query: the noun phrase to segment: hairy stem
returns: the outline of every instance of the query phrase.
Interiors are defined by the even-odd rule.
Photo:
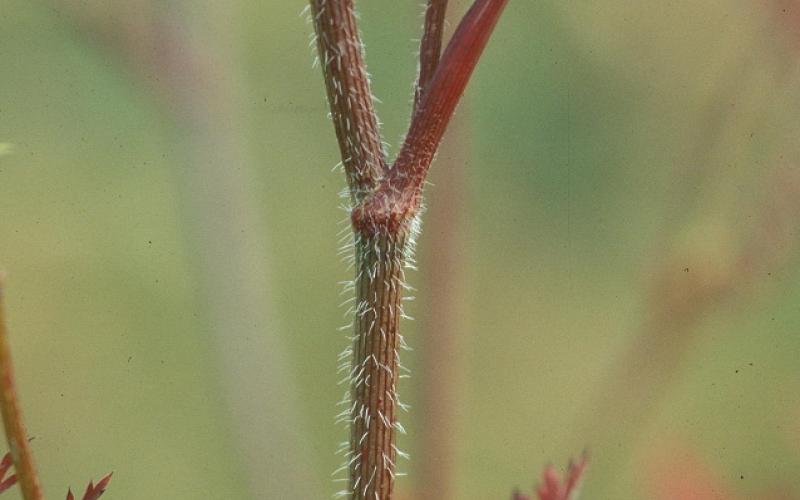
[[[14,380],[10,349],[4,314],[2,277],[0,277],[0,409],[2,415],[5,433],[13,460],[17,478],[25,500],[41,500],[43,496],[23,423]]]
[[[354,11],[354,0],[311,0],[310,5],[331,113],[350,190],[356,266],[353,346],[344,356],[352,359],[344,368],[350,370],[349,406],[339,417],[350,424],[350,440],[345,444],[346,462],[342,469],[349,471],[348,488],[340,494],[355,499],[386,500],[392,497],[398,451],[395,444],[395,430],[403,431],[397,420],[397,408],[402,406],[397,397],[396,386],[400,368],[397,349],[404,344],[398,330],[402,309],[403,270],[411,256],[424,179],[447,124],[507,0],[477,0],[461,22],[446,51],[439,60],[446,0],[429,0],[420,56],[420,73],[409,133],[393,166],[389,168],[382,147]]]
[[[374,111],[368,76],[364,60],[363,45],[359,36],[354,9],[354,0],[311,0],[311,13],[315,28],[320,61],[324,74],[331,114],[353,202],[357,203],[374,188],[376,182],[385,172],[386,164],[376,115]]]
[[[397,419],[397,410],[402,407],[397,395],[397,384],[400,368],[398,350],[405,346],[399,331],[400,318],[404,315],[401,303],[404,284],[404,269],[410,244],[408,228],[397,233],[382,232],[366,238],[357,238],[355,252],[357,271],[355,282],[356,298],[350,379],[350,417],[351,426],[349,463],[350,467],[349,492],[352,499],[388,499],[392,496],[398,452],[395,441],[395,430],[402,430]]]

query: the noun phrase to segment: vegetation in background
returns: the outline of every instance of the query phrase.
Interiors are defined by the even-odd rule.
[[[691,494],[732,499],[799,498],[800,437],[797,365],[800,291],[791,181],[798,157],[797,1],[638,2],[604,0],[595,3],[511,2],[466,92],[470,100],[462,214],[468,222],[459,241],[463,282],[458,309],[462,363],[450,498],[496,498],[514,484],[528,486],[541,464],[588,444],[593,461],[582,492],[585,499],[658,500]],[[44,489],[56,493],[88,471],[116,470],[109,499],[194,498],[202,490],[212,498],[279,498],[292,480],[269,473],[282,467],[300,474],[313,499],[334,488],[329,476],[339,460],[330,421],[337,396],[333,352],[342,341],[329,327],[340,319],[336,283],[344,268],[329,257],[335,250],[339,175],[327,172],[339,160],[320,77],[310,63],[298,2],[217,1],[222,14],[199,2],[9,1],[0,20],[0,140],[14,145],[14,154],[0,157],[0,263],[8,275],[8,317],[18,383]],[[129,63],[126,53],[70,14],[77,6],[132,45],[157,51],[175,26],[195,45],[225,56],[227,69],[204,81],[234,82],[236,125],[193,130],[162,91],[165,76]],[[190,146],[202,134],[216,140],[214,131],[242,130],[242,156],[223,163],[250,191],[249,215],[234,219],[228,234],[260,257],[259,270],[271,293],[250,295],[265,307],[254,320],[245,300],[226,318],[207,278],[215,273],[231,284],[247,273],[234,260],[213,260],[226,241],[191,206],[203,207],[223,221],[231,208],[192,167],[220,163]],[[391,143],[406,130],[420,24],[417,4],[361,1],[359,7],[384,139]],[[397,444],[415,457],[412,475],[397,483],[397,498],[415,499],[424,488],[419,440],[429,422],[421,391],[423,325],[403,324],[411,350],[403,359],[415,376],[398,387],[412,406]],[[645,376],[629,381],[643,396],[636,401],[612,382],[659,312],[674,326],[683,319],[666,312],[669,304],[692,313],[678,329],[664,327],[658,336],[677,360],[656,391]],[[405,304],[408,315],[428,317],[435,275],[425,261],[445,236],[428,221],[420,245],[417,301]],[[425,190],[434,211],[448,179],[438,163]],[[274,359],[263,366],[244,364],[252,376],[237,379],[229,370],[236,359]],[[239,435],[261,429],[246,443],[261,460],[244,459]],[[288,386],[263,387],[266,372],[275,369]],[[601,402],[615,411],[593,424]],[[744,254],[764,256],[742,270]],[[237,320],[229,331],[211,317]],[[234,288],[224,287],[218,299],[232,300]],[[267,236],[260,250],[248,237]],[[297,447],[280,443],[299,435]],[[667,290],[670,304],[655,302]]]

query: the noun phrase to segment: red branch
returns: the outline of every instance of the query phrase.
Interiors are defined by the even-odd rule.
[[[439,142],[472,73],[508,0],[477,0],[469,10],[459,25],[438,66],[429,88],[425,93],[420,104],[420,111],[411,124],[406,138],[390,175],[393,180],[392,184],[396,187],[414,186],[420,188]]]
[[[3,305],[3,289],[2,276],[0,276],[0,411],[2,415],[5,433],[13,460],[18,482],[25,500],[38,500],[43,497],[32,455],[23,422],[12,368],[10,347],[5,323]]]
[[[351,216],[354,228],[361,233],[372,234],[382,227],[394,231],[417,212],[426,175],[447,125],[457,105],[471,75],[508,0],[476,0],[462,20],[447,47],[432,79],[424,93],[417,113],[413,118],[406,138],[393,166],[374,193],[352,212]]]
[[[433,77],[440,60],[446,11],[448,0],[428,0],[423,32],[420,48],[419,75],[415,91],[414,108],[412,115],[416,115],[423,95],[427,86]]]

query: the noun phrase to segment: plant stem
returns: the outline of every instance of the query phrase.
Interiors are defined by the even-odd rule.
[[[396,386],[400,369],[398,349],[404,345],[399,329],[405,266],[411,263],[424,179],[445,129],[507,0],[476,0],[461,22],[451,42],[439,62],[446,0],[429,0],[420,56],[420,72],[409,133],[394,164],[390,168],[383,152],[354,11],[354,0],[311,0],[310,5],[331,113],[350,190],[351,216],[356,267],[353,345],[343,356],[352,358],[349,367],[349,405],[340,416],[350,427],[350,440],[345,444],[346,462],[342,469],[349,472],[348,489],[339,493],[353,499],[388,500],[392,495],[398,451],[395,444],[395,430],[403,431],[397,420],[397,408],[402,406],[397,397]]]
[[[0,403],[5,433],[14,463],[16,475],[25,500],[39,500],[43,498],[39,482],[22,419],[15,384],[10,349],[5,321],[3,299],[3,286],[2,277],[0,277]]]
[[[397,421],[397,409],[402,406],[397,397],[397,384],[400,367],[398,350],[404,345],[399,329],[400,318],[404,316],[401,303],[404,283],[404,270],[410,243],[409,229],[405,229],[397,233],[383,232],[367,238],[357,238],[355,254],[357,270],[356,281],[355,334],[352,347],[353,355],[350,374],[351,420],[349,491],[353,499],[391,498],[398,452],[395,442],[395,429],[403,430]]]
[[[351,217],[355,230],[361,232],[374,232],[375,228],[384,226],[391,229],[412,218],[418,213],[424,183],[428,170],[447,126],[495,26],[506,5],[508,0],[476,0],[461,20],[439,62],[435,73],[424,90],[417,112],[413,117],[406,137],[392,167],[380,181],[376,190],[358,206],[354,208]]]
[[[363,45],[360,39],[357,26],[353,0],[310,0],[311,13],[315,28],[320,61],[324,74],[331,114],[353,203],[357,203],[373,189],[377,180],[382,177],[386,168],[378,123],[374,110],[371,92],[363,54]]]
[[[448,0],[428,0],[424,24],[423,34],[420,46],[418,81],[415,90],[414,108],[413,115],[418,112],[420,102],[428,84],[434,75],[440,59],[442,42],[444,32],[445,16],[447,8]]]

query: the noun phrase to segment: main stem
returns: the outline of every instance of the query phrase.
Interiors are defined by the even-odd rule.
[[[350,416],[351,426],[349,466],[349,491],[351,499],[389,499],[392,495],[398,451],[395,442],[395,430],[402,429],[397,422],[397,411],[401,406],[397,396],[397,384],[400,367],[398,351],[404,344],[399,332],[399,321],[403,314],[401,302],[404,283],[404,269],[407,262],[410,243],[409,224],[403,224],[396,232],[383,229],[371,234],[357,234],[355,243],[356,275],[355,281],[356,297],[350,394],[351,398]]]
[[[400,368],[397,349],[404,344],[398,330],[402,309],[403,270],[410,257],[425,177],[446,126],[507,0],[476,0],[460,23],[447,49],[439,60],[446,0],[429,0],[421,53],[421,68],[411,125],[394,165],[390,167],[383,151],[354,10],[354,0],[310,0],[310,15],[313,23],[331,111],[350,194],[356,265],[353,345],[351,349],[349,405],[339,416],[351,425],[350,439],[345,445],[347,461],[341,469],[349,471],[348,488],[340,493],[352,499],[389,500],[392,496],[398,452],[395,443],[395,431],[403,431],[397,420],[398,401],[396,387]]]

